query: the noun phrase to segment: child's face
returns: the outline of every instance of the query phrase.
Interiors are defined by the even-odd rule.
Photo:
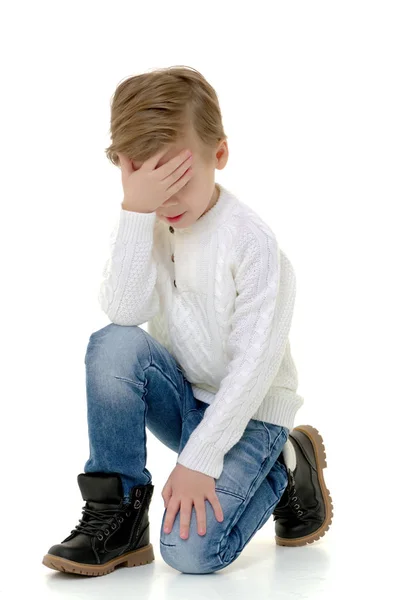
[[[189,149],[193,152],[192,165],[192,175],[186,184],[175,194],[156,210],[156,217],[171,225],[166,217],[173,217],[185,213],[179,221],[172,223],[174,228],[186,228],[196,221],[215,204],[219,196],[219,191],[215,184],[215,169],[222,169],[226,164],[228,157],[228,150],[226,141],[220,143],[216,149],[211,163],[207,164],[200,153],[196,138],[192,135],[187,135],[184,139],[172,146],[162,157],[157,166],[161,166],[185,149]],[[143,164],[132,160],[134,168],[139,168]]]

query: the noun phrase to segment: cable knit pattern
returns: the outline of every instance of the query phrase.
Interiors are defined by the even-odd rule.
[[[143,214],[121,210],[119,223],[112,238],[111,255],[104,270],[99,299],[102,308],[113,322],[123,325],[141,325],[148,321],[148,332],[170,351],[192,386],[194,396],[209,405],[202,421],[194,431],[177,459],[178,463],[216,478],[222,473],[224,455],[238,442],[251,418],[292,428],[295,416],[304,401],[297,393],[298,377],[290,349],[289,335],[294,307],[296,286],[294,270],[289,260],[280,248],[273,232],[252,209],[240,201],[219,183],[220,195],[217,204],[188,228],[176,229],[157,219],[155,213]]]
[[[124,325],[129,325],[135,321],[146,322],[159,308],[159,299],[155,284],[157,273],[157,268],[151,256],[153,241],[153,228],[156,217],[156,213],[135,213],[121,209],[119,221],[114,228],[110,237],[110,256],[103,270],[103,278],[98,297],[101,307],[113,323]]]

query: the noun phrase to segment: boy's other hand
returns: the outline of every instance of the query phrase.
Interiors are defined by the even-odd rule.
[[[192,511],[192,505],[194,505],[196,512],[197,526],[198,534],[203,536],[206,532],[206,517],[205,500],[208,500],[213,507],[216,518],[219,522],[223,521],[223,512],[217,495],[215,491],[215,479],[200,472],[185,467],[178,463],[171,473],[162,491],[162,496],[164,500],[164,505],[167,510],[164,523],[164,532],[170,534],[177,514],[180,509],[180,537],[185,540],[189,535],[189,529]]]

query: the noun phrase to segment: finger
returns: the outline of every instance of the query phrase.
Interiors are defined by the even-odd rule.
[[[160,181],[163,181],[169,177],[184,163],[186,163],[184,166],[184,170],[188,169],[191,163],[189,160],[188,150],[185,149],[155,170]]]
[[[154,170],[162,156],[166,154],[167,150],[165,147],[164,149],[152,156],[146,161],[143,164],[141,168],[142,168],[149,171]]]
[[[131,160],[125,155],[121,153],[117,153],[120,163],[123,174],[128,174],[128,175],[133,172],[133,166]]]
[[[164,487],[161,494],[164,501],[164,508],[166,509],[168,505],[170,499],[172,495],[172,486],[167,482]]]
[[[195,504],[196,515],[197,525],[197,530],[199,535],[204,535],[206,532],[206,517],[205,502],[204,500],[202,501],[197,501]]]
[[[177,513],[179,508],[179,501],[178,501],[173,498],[171,498],[168,504],[168,508],[165,516],[164,525],[164,532],[167,533],[171,532],[175,519]]]
[[[164,183],[171,184],[182,180],[186,178],[187,179],[189,175],[191,175],[193,171],[191,165],[190,159],[186,158],[182,164],[176,169],[168,175],[163,180]]]
[[[218,497],[216,495],[208,498],[208,499],[212,506],[213,507],[216,518],[218,521],[222,522],[224,518],[222,508],[219,501]]]
[[[184,539],[188,538],[189,534],[190,523],[192,511],[192,501],[187,501],[187,500],[183,503],[181,503],[180,514],[180,537]]]

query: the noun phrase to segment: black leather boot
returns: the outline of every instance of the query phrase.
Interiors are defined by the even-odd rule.
[[[130,491],[129,503],[124,503],[122,482],[118,473],[82,473],[78,475],[78,483],[83,498],[86,502],[80,523],[62,543],[51,547],[43,559],[43,564],[52,569],[75,574],[94,576],[109,574],[118,566],[134,567],[152,562],[154,558],[153,548],[150,539],[148,512],[154,488],[152,484],[135,486]]]
[[[332,524],[333,506],[329,491],[326,487],[323,475],[323,469],[327,467],[325,448],[322,437],[316,429],[309,425],[302,425],[295,428],[288,434],[296,453],[296,466],[293,472],[286,466],[280,455],[279,459],[286,467],[288,475],[288,485],[281,499],[273,512],[273,518],[275,522],[276,544],[283,546],[302,546],[314,542],[323,536]]]

